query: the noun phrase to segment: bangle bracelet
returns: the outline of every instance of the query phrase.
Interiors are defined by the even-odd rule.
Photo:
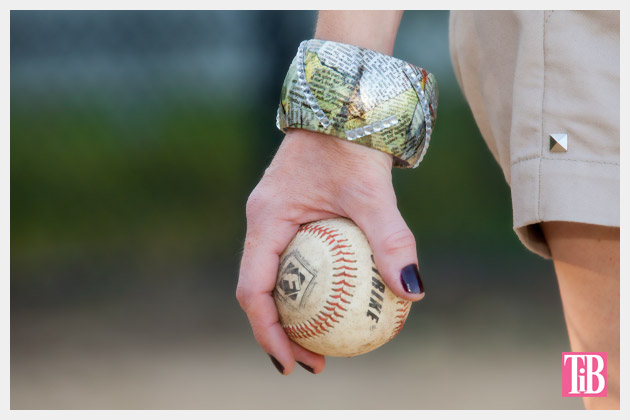
[[[276,121],[277,127],[284,132],[289,128],[298,128],[324,133],[385,152],[393,156],[395,167],[417,167],[427,151],[437,115],[438,88],[435,77],[423,69],[379,52],[337,42],[313,39],[301,43],[284,80]]]

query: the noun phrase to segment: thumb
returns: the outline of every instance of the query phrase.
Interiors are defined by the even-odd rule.
[[[371,207],[368,212],[365,207],[355,215],[349,215],[353,220],[363,231],[366,235],[374,254],[376,266],[383,279],[394,294],[406,300],[417,301],[423,298],[425,294],[419,272],[415,238],[413,234],[405,222],[395,204],[385,205],[381,204],[377,207]]]

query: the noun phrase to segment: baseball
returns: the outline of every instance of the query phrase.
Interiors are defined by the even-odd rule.
[[[292,340],[307,349],[326,356],[351,357],[369,352],[388,342],[400,332],[409,313],[411,302],[398,298],[386,285],[375,266],[373,254],[365,235],[351,220],[344,218],[334,218],[301,225],[296,235],[281,255],[277,280],[273,294],[283,329]]]

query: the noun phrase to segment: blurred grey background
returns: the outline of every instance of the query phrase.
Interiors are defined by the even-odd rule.
[[[297,367],[290,377],[281,377],[257,345],[234,296],[245,223],[244,204],[283,137],[274,124],[281,82],[300,41],[313,37],[316,12],[305,11],[11,11],[11,409],[581,409],[580,398],[561,398],[561,352],[570,350],[552,264],[526,251],[512,231],[509,187],[481,137],[453,75],[448,48],[448,11],[405,12],[393,55],[428,69],[436,75],[440,89],[439,118],[427,158],[417,170],[395,170],[394,179],[401,211],[416,236],[427,297],[413,308],[405,327],[395,340],[371,353],[351,359],[329,358],[325,372],[317,377]]]

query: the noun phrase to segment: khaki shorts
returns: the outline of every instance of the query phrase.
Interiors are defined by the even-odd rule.
[[[500,165],[511,188],[514,230],[527,249],[549,259],[550,252],[538,223],[548,221],[566,221],[620,227],[620,41],[619,36],[620,20],[618,11],[505,11],[496,12],[456,11],[450,15],[450,48],[455,73],[483,137]],[[567,133],[567,151],[550,151],[550,135]]]

